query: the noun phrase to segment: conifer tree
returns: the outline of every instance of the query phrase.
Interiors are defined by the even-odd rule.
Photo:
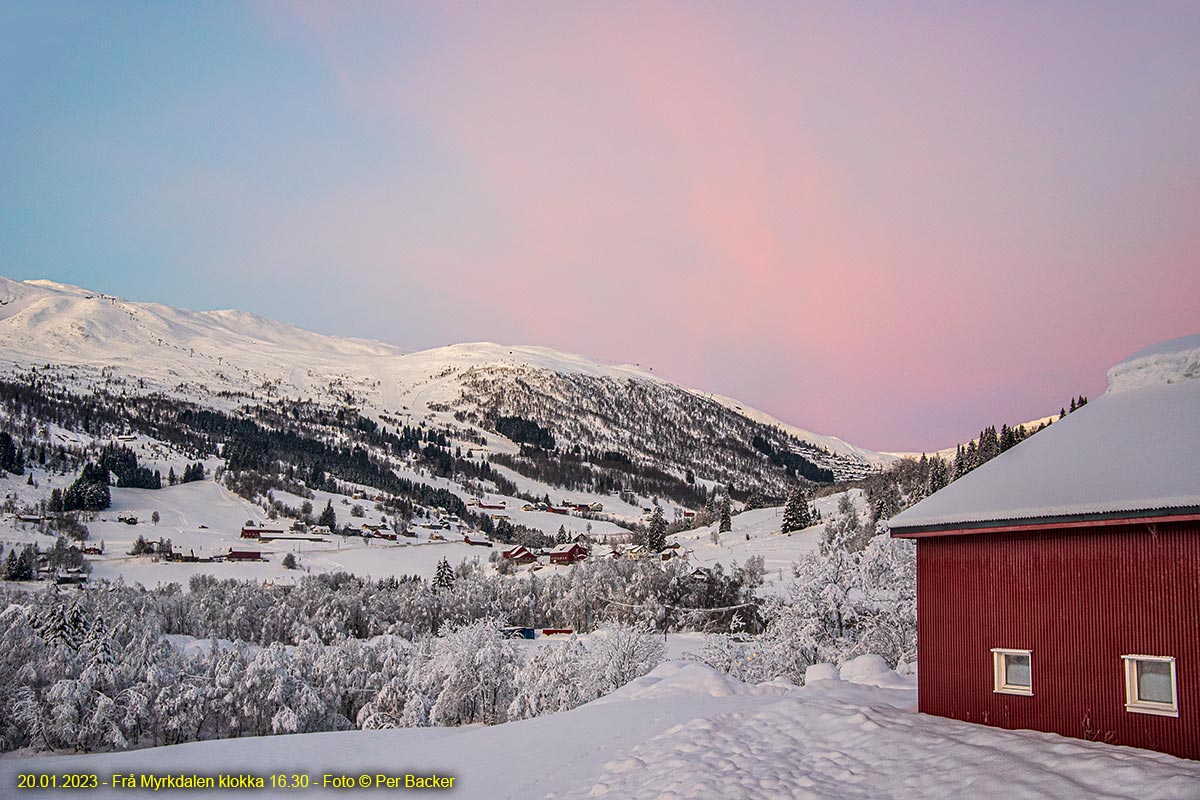
[[[731,501],[729,496],[725,495],[721,501],[719,511],[719,532],[724,533],[732,530],[731,511]]]
[[[325,508],[321,513],[317,524],[328,527],[331,531],[336,530],[337,521],[336,517],[336,513],[332,506],[332,500],[329,499]]]
[[[802,530],[813,524],[813,518],[810,497],[807,487],[802,484],[798,484],[789,495],[784,511],[782,527],[782,533],[789,533],[793,531]]]
[[[661,506],[657,506],[650,520],[646,544],[648,549],[653,552],[661,552],[666,546],[667,523],[664,515]]]
[[[435,573],[434,580],[434,587],[443,589],[451,587],[455,579],[454,572],[447,559],[443,558],[438,562]]]
[[[931,461],[929,470],[928,489],[928,493],[932,494],[945,487],[950,482],[950,469],[945,460],[936,455]]]

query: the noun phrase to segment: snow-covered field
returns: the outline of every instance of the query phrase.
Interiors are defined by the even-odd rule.
[[[241,527],[249,520],[264,523],[262,510],[210,480],[152,490],[112,488],[112,506],[86,523],[90,532],[89,544],[104,543],[105,555],[87,557],[93,566],[92,579],[120,579],[149,586],[171,583],[186,585],[193,574],[211,574],[222,578],[291,581],[306,573],[346,571],[364,577],[379,578],[408,575],[431,577],[438,562],[445,557],[451,564],[479,558],[485,565],[492,550],[463,543],[461,533],[441,531],[449,541],[430,540],[428,530],[416,528],[418,539],[395,542],[329,535],[326,542],[288,541],[259,542],[240,538]],[[232,550],[259,550],[267,560],[259,562],[193,563],[166,562],[151,556],[128,556],[138,535],[150,540],[170,539],[175,550],[205,558]],[[53,538],[38,533],[36,525],[18,523],[10,516],[0,522],[0,542],[6,550],[14,544],[35,541],[45,550],[53,544]],[[341,496],[318,492],[313,501],[318,510],[332,496],[340,520],[351,521],[349,506],[340,505]],[[355,522],[379,523],[380,515],[364,502],[365,516]],[[289,550],[298,558],[300,570],[288,570],[281,562]],[[132,526],[118,521],[120,515],[134,514],[140,522]],[[161,517],[157,526],[149,520],[156,510]],[[287,520],[277,523],[286,528]]]
[[[310,789],[259,790],[254,796],[280,798],[323,794],[322,776],[433,775],[455,777],[451,796],[459,798],[738,798],[770,800],[813,798],[1014,798],[1195,800],[1200,782],[1200,764],[1150,752],[1024,731],[1008,731],[917,714],[912,684],[869,656],[854,660],[840,670],[827,665],[812,668],[808,684],[801,688],[778,682],[753,686],[734,681],[697,663],[668,662],[611,695],[572,711],[491,727],[398,729],[219,740],[124,753],[0,759],[0,786],[15,787],[18,773],[95,773],[102,786],[88,797],[113,798],[150,795],[102,785],[116,774],[197,775],[309,775]],[[52,792],[22,791],[21,796],[51,796]]]
[[[718,535],[718,541],[713,542],[713,533],[718,527],[717,523],[671,536],[670,541],[679,543],[683,551],[697,566],[707,568],[719,563],[727,570],[734,564],[744,564],[750,557],[761,556],[764,562],[764,592],[780,592],[791,581],[791,565],[818,548],[825,524],[838,516],[838,505],[842,497],[848,495],[861,518],[865,519],[868,513],[862,489],[851,489],[817,499],[813,505],[824,517],[819,524],[787,534],[781,533],[784,507],[771,507],[744,511],[731,517],[732,530]]]
[[[192,575],[205,574],[242,579],[292,581],[304,574],[344,571],[377,579],[389,576],[419,575],[428,578],[443,557],[453,565],[477,559],[487,569],[493,549],[464,544],[461,530],[438,531],[447,541],[430,539],[431,531],[415,525],[416,538],[393,542],[329,535],[327,542],[287,541],[260,542],[240,539],[240,529],[247,521],[286,528],[291,521],[267,522],[261,507],[236,495],[211,479],[154,490],[112,488],[112,506],[86,521],[90,534],[89,544],[105,544],[103,556],[88,556],[93,568],[92,579],[120,579],[149,586],[170,583],[186,584]],[[733,530],[711,539],[716,524],[672,535],[687,558],[699,568],[720,564],[727,569],[757,555],[764,557],[766,591],[778,591],[791,579],[791,564],[818,547],[823,523],[789,535],[781,533],[782,507],[749,510],[732,516]],[[521,510],[524,500],[488,493],[486,502],[506,502],[502,513],[513,522],[555,534],[561,525],[570,535],[587,532],[600,543],[610,535],[624,540],[630,532],[607,521]],[[234,550],[260,550],[267,560],[260,562],[216,563],[185,563],[161,561],[152,556],[128,556],[138,535],[150,541],[170,539],[175,550],[204,558]],[[0,476],[0,495],[18,497],[23,504],[35,505],[55,488],[65,488],[75,476],[47,474],[44,470],[31,470],[38,488],[26,485],[24,476]],[[384,520],[372,502],[316,490],[311,501],[317,513],[331,500],[340,523],[377,524]],[[36,524],[20,523],[11,514],[0,518],[0,544],[6,549],[33,541],[45,550],[53,544],[53,537],[38,533]],[[171,466],[181,473],[185,461],[144,457],[156,443],[137,443],[144,464],[164,472]],[[835,517],[842,492],[814,502],[826,521]],[[470,498],[458,484],[443,478],[423,477],[426,482]],[[275,498],[297,508],[304,498],[276,491]],[[299,571],[283,568],[283,555],[290,551],[299,559]],[[866,510],[861,490],[851,489],[849,495],[862,516]],[[350,517],[353,505],[362,505],[364,517]],[[119,517],[137,516],[138,525],[124,524]],[[637,510],[621,507],[616,513],[635,517]],[[591,502],[592,495],[575,492],[579,502]],[[542,565],[545,572],[570,568]],[[158,525],[150,522],[155,511],[160,515]]]

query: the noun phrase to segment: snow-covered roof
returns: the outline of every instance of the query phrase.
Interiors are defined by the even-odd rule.
[[[1109,370],[1109,390],[1103,395],[891,519],[890,526],[896,532],[946,526],[983,527],[993,523],[1068,519],[1101,515],[1179,514],[1200,509],[1200,334],[1162,343],[1137,353]]]
[[[559,544],[553,547],[549,552],[554,553],[567,553],[577,548],[581,548],[583,546],[576,542],[567,542],[569,543]]]

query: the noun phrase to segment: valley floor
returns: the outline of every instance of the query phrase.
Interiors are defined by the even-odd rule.
[[[253,792],[258,797],[296,797],[331,793],[320,788],[323,773],[356,778],[379,773],[454,776],[450,797],[463,798],[770,798],[1016,798],[1144,798],[1194,800],[1200,781],[1200,764],[1150,752],[1028,732],[1007,731],[916,714],[912,680],[891,672],[869,656],[843,666],[840,680],[835,668],[815,668],[805,688],[782,684],[746,685],[694,663],[669,662],[611,695],[570,712],[492,727],[344,732],[213,741],[125,753],[0,759],[0,786],[15,787],[18,773],[96,773],[103,783],[114,774],[308,774],[315,785],[306,792],[288,789]],[[89,797],[136,797],[152,793],[103,787]],[[23,796],[50,796],[50,792],[21,792]]]

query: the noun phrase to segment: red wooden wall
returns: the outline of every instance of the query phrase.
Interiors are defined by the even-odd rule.
[[[1152,749],[1188,758],[1200,758],[1200,522],[1181,522],[1033,532],[934,536],[918,540],[918,683],[921,712],[1007,728],[1031,729]],[[1179,715],[1175,718],[1126,712],[1123,654],[1163,655],[1176,657]],[[1033,697],[993,693],[992,648],[1032,649]]]

